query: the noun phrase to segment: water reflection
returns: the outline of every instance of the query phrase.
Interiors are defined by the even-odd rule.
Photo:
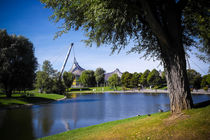
[[[134,93],[112,94],[107,93],[103,94],[72,94],[69,99],[64,100],[55,102],[50,104],[38,105],[33,106],[31,109],[27,109],[5,110],[0,112],[0,132],[2,138],[17,139],[32,139],[46,136],[70,130],[77,128],[84,127],[110,121],[136,116],[137,114],[141,114],[141,115],[154,113],[161,109],[165,111],[169,110],[169,99],[167,94],[144,94]],[[193,98],[194,102],[196,103],[201,101],[210,100],[210,96],[206,95],[194,95]]]
[[[18,109],[14,109],[16,110],[12,110],[0,111],[0,136],[2,140],[28,140],[35,139],[33,132],[32,117],[32,110],[30,109],[23,109],[25,110]]]

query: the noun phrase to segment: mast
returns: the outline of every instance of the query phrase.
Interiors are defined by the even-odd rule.
[[[66,56],[64,63],[62,67],[60,75],[60,80],[61,78],[61,77],[63,73],[64,69],[66,65],[66,63],[68,59],[72,48],[74,44],[72,42],[71,45]]]

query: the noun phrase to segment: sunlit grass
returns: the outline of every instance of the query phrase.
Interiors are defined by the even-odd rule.
[[[45,103],[53,101],[64,98],[64,95],[54,94],[43,94],[37,93],[28,92],[24,93],[12,94],[12,97],[11,98],[7,98],[5,94],[0,94],[0,106],[4,106],[17,105],[30,104],[34,104]]]

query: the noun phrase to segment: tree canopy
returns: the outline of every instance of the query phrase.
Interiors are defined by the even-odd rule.
[[[74,74],[70,73],[72,72],[66,72],[66,70],[63,74],[63,80],[66,87],[69,88],[71,87],[73,82],[75,78]]]
[[[179,113],[184,109],[188,109],[192,108],[193,104],[188,82],[186,68],[186,58],[185,60],[186,51],[192,46],[200,47],[198,49],[209,55],[210,45],[209,46],[210,33],[209,23],[210,19],[209,14],[209,1],[203,0],[195,1],[197,0],[119,0],[72,0],[66,1],[50,0],[40,0],[45,4],[47,8],[52,8],[54,14],[50,17],[56,22],[63,20],[62,30],[57,33],[57,37],[73,29],[75,30],[82,29],[86,32],[87,38],[86,43],[91,46],[94,41],[99,46],[102,44],[112,44],[112,51],[118,50],[119,51],[127,46],[131,39],[135,43],[130,52],[144,53],[144,56],[150,56],[156,59],[160,59],[164,66],[169,92],[170,90],[170,101],[171,111],[174,113]]]
[[[117,74],[114,74],[108,78],[108,82],[109,86],[115,89],[117,89],[117,86],[121,85],[120,84],[120,76],[119,78]]]
[[[80,76],[79,80],[81,84],[85,87],[91,87],[95,86],[96,82],[95,80],[94,71],[90,70],[85,70],[85,72],[84,70]]]
[[[34,48],[32,43],[26,38],[22,36],[10,35],[7,34],[6,30],[0,30],[0,84],[5,91],[7,96],[11,98],[12,91],[15,90],[25,90],[33,87],[33,83],[35,79],[35,71],[37,67],[37,61],[35,56],[34,55]]]
[[[105,79],[105,70],[102,68],[97,68],[94,74],[95,75],[95,79],[97,84],[97,86],[104,83]]]

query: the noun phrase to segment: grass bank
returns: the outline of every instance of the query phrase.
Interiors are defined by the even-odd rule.
[[[52,94],[48,94],[32,93],[29,92],[24,94],[23,93],[17,94],[12,94],[12,97],[11,98],[7,98],[6,95],[2,94],[0,96],[0,107],[6,107],[16,105],[34,104],[46,103],[49,102],[64,98],[64,95]]]
[[[110,87],[89,87],[87,88],[71,88],[69,89],[69,93],[96,93],[94,92],[100,93],[101,91],[101,93],[105,91],[117,91],[115,90],[120,91],[122,91],[122,87],[117,87],[117,89],[114,89]]]
[[[101,124],[77,129],[54,135],[47,137],[41,138],[40,140],[82,140],[103,139],[107,140],[112,139],[148,139],[146,140],[152,139],[156,139],[154,140],[161,139],[190,140],[195,139],[195,140],[199,139],[206,140],[210,138],[210,115],[209,117],[210,111],[210,106],[207,107],[183,111],[183,113],[179,115],[175,116],[171,116],[170,112],[152,114],[151,116],[139,116],[122,120],[114,121]]]

